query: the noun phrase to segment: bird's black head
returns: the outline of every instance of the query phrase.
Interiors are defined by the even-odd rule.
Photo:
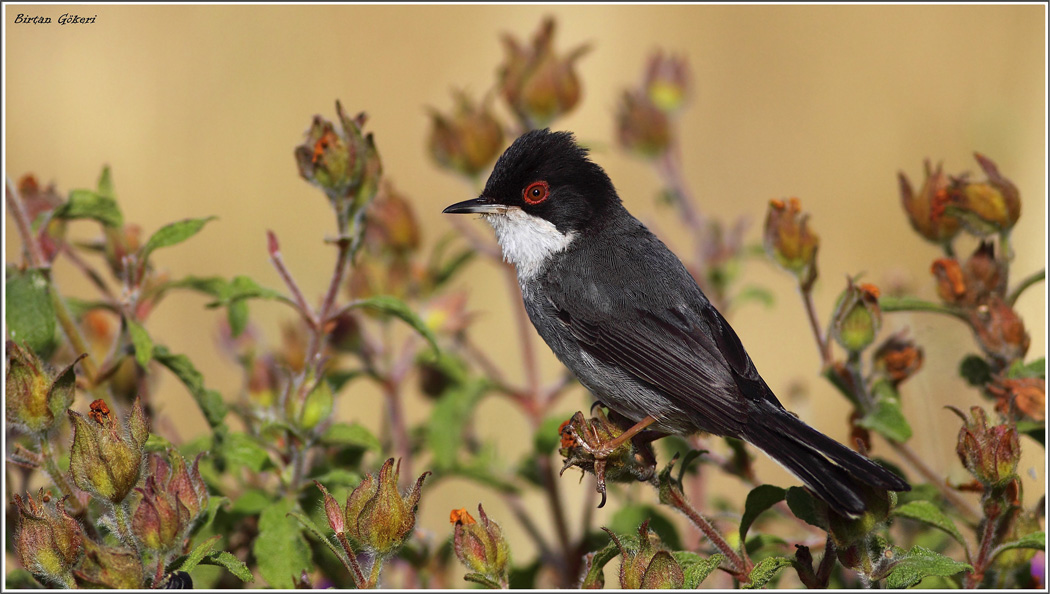
[[[555,132],[546,129],[527,132],[514,141],[498,160],[481,196],[476,199],[454,204],[445,209],[445,213],[471,213],[494,214],[516,208],[552,223],[562,234],[585,229],[599,216],[609,208],[618,206],[620,201],[609,178],[602,168],[589,159],[587,149],[579,146],[570,132]]]

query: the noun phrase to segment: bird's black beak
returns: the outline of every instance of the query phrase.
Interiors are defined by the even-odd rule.
[[[480,197],[453,204],[445,208],[442,212],[453,214],[466,214],[470,213],[479,214],[493,214],[504,211],[502,207],[494,202],[492,199],[485,196]]]

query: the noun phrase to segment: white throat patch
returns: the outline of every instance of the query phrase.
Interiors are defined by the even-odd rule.
[[[559,231],[554,224],[541,218],[527,214],[521,208],[511,206],[499,213],[483,214],[484,219],[493,227],[505,260],[516,266],[519,282],[530,279],[536,275],[550,256],[566,249],[575,237],[575,232],[566,234]]]

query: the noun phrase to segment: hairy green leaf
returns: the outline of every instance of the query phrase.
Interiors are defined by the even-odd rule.
[[[153,358],[173,372],[187,388],[194,398],[209,424],[213,429],[221,424],[227,412],[227,408],[219,392],[205,388],[203,376],[185,355],[171,353],[164,345],[154,345],[152,351]]]
[[[654,505],[644,504],[627,504],[615,512],[609,523],[608,527],[616,533],[637,533],[641,524],[649,519],[649,529],[657,534],[666,547],[672,550],[682,549],[682,544],[675,524]]]
[[[221,535],[214,535],[201,543],[191,552],[177,569],[179,571],[191,572],[211,550],[219,539],[221,539]]]
[[[971,565],[957,561],[933,551],[920,546],[916,546],[907,552],[895,547],[898,556],[896,561],[886,578],[886,586],[891,589],[901,589],[910,587],[918,583],[924,578],[930,576],[950,577],[964,571],[973,570]]]
[[[724,559],[724,555],[720,554],[714,554],[705,559],[694,553],[686,551],[675,551],[672,554],[683,570],[685,579],[684,586],[685,589],[695,589],[716,569],[717,569]]]
[[[112,228],[118,228],[123,226],[123,216],[116,201],[111,197],[87,189],[78,189],[70,192],[68,201],[54,210],[54,218],[67,220],[84,219],[90,219]]]
[[[875,407],[857,422],[859,426],[873,430],[892,441],[902,443],[908,440],[912,435],[912,430],[902,411],[899,396],[889,381],[879,381],[873,388],[873,394],[875,398]]]
[[[816,502],[813,496],[802,487],[793,486],[788,488],[785,499],[789,508],[794,515],[809,524],[827,531],[826,522],[820,519],[816,509]]]
[[[1008,377],[1013,378],[1036,378],[1045,379],[1045,356],[1025,364],[1018,360],[1013,363],[1008,371]]]
[[[218,217],[211,216],[203,218],[187,219],[165,225],[153,233],[141,249],[139,258],[141,262],[145,262],[153,251],[160,248],[172,246],[187,240],[199,232],[205,224]]]
[[[273,466],[266,449],[253,437],[244,433],[234,432],[226,436],[222,444],[221,452],[229,464],[246,467],[256,473]]]
[[[145,328],[137,321],[130,318],[126,318],[126,322],[130,340],[134,349],[136,361],[141,368],[145,369],[153,358],[154,348],[153,342]]]
[[[742,587],[745,589],[753,589],[762,588],[776,577],[779,572],[784,568],[793,565],[792,559],[785,557],[775,556],[763,559],[756,564],[749,575],[749,582]]]
[[[312,568],[312,564],[309,546],[301,530],[299,520],[289,515],[297,510],[294,500],[284,499],[275,503],[261,513],[258,524],[259,533],[253,544],[253,553],[257,561],[260,574],[273,588],[289,589],[293,587],[292,577]]]
[[[427,428],[425,442],[434,457],[435,470],[451,469],[456,466],[463,439],[463,431],[474,409],[484,392],[484,385],[481,381],[455,386],[445,391],[433,408]]]
[[[1029,534],[1015,541],[1005,543],[996,548],[993,557],[1007,550],[1021,548],[1034,549],[1045,551],[1046,536],[1044,531],[1038,531]]]
[[[894,509],[892,514],[913,519],[935,527],[949,534],[959,542],[965,545],[965,541],[952,519],[931,502],[927,501],[912,501]]]
[[[249,582],[253,580],[253,575],[249,568],[241,561],[231,553],[226,551],[215,551],[207,554],[200,562],[201,565],[211,565],[220,566],[226,569],[236,577],[244,582]]]
[[[40,270],[30,269],[22,271],[9,265],[6,269],[5,287],[6,291],[5,312],[8,339],[19,344],[25,343],[29,348],[43,358],[49,357],[57,344],[55,336],[56,328],[56,318],[51,296],[51,288],[44,273]]]

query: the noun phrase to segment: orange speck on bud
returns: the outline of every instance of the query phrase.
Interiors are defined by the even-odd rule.
[[[90,409],[89,416],[100,425],[105,425],[104,421],[108,418],[110,411],[105,402],[101,399],[97,399],[90,404]]]
[[[450,513],[450,523],[457,525],[467,525],[476,524],[476,521],[464,507],[459,509],[453,509]]]
[[[863,293],[864,291],[866,297],[877,299],[879,298],[881,293],[878,287],[872,284],[868,283],[864,283],[857,286]]]

